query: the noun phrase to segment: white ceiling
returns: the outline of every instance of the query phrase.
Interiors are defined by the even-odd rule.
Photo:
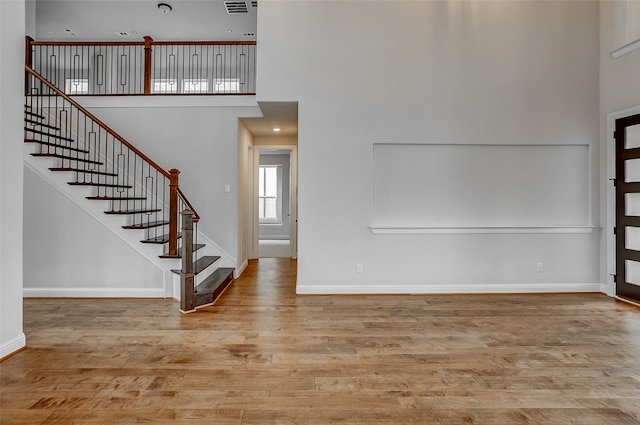
[[[298,132],[298,106],[297,102],[258,102],[263,114],[263,118],[242,118],[241,120],[253,136],[297,136]],[[274,132],[273,128],[277,126],[282,131]]]
[[[142,41],[143,36],[150,36],[157,41],[237,41],[256,40],[258,7],[253,7],[251,0],[246,0],[247,14],[228,14],[224,0],[36,0],[36,30],[35,39],[39,41]],[[254,136],[297,136],[297,103],[283,102],[265,102],[260,104],[265,118],[246,118],[241,120]],[[158,7],[158,3],[168,3],[173,9],[168,13],[163,13]],[[273,132],[274,120],[281,129],[279,133]]]
[[[251,0],[247,0],[248,14],[228,14],[223,0],[36,0],[36,39],[41,41],[48,40],[103,41],[125,41],[142,40],[142,36],[149,36],[158,41],[205,40],[228,41],[256,40],[257,7],[251,7]],[[172,9],[169,13],[162,13],[156,5],[163,2],[171,5]],[[122,32],[127,36],[117,35]]]

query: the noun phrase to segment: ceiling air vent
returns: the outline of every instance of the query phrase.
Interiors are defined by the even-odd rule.
[[[258,4],[258,2],[259,1],[255,0],[251,2],[251,7],[253,8],[257,8]]]
[[[225,1],[224,3],[228,14],[244,14],[248,13],[248,9],[247,4],[245,1]]]

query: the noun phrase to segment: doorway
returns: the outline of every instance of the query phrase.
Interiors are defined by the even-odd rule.
[[[640,302],[640,114],[615,119],[615,130],[614,134],[615,144],[615,223],[614,232],[616,240],[615,245],[615,288],[616,296],[636,302]]]
[[[251,258],[297,258],[297,147],[293,145],[255,145],[253,151],[254,190],[251,195],[254,206],[251,222],[253,240],[248,243],[252,253]]]
[[[259,258],[291,258],[291,230],[290,223],[291,219],[290,188],[290,165],[291,149],[261,149],[259,153],[258,178],[258,233],[259,245],[258,254]]]

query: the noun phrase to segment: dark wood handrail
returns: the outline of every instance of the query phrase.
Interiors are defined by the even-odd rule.
[[[165,42],[159,41],[155,41],[151,44],[156,45],[257,45],[256,41],[163,41]]]
[[[31,42],[31,45],[58,46],[142,46],[146,43],[143,41],[127,41],[115,42],[93,41],[35,41],[35,40]]]
[[[198,222],[200,218],[199,214],[198,214],[184,194],[179,187],[177,190],[178,195],[186,205],[188,208],[193,214],[193,222]]]
[[[167,178],[171,176],[169,172],[165,170],[153,161],[138,149],[92,114],[87,110],[67,95],[61,91],[39,74],[29,67],[25,65],[25,71],[33,76],[59,96],[63,98],[105,130],[108,133],[144,160],[160,173]]]
[[[144,46],[146,41],[122,41],[118,42],[110,41],[39,41],[33,40],[29,43],[32,45],[53,46]],[[152,41],[150,45],[257,45],[256,41]]]

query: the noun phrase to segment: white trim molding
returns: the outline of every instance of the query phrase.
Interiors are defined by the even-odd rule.
[[[62,287],[56,288],[33,288],[25,287],[23,291],[24,298],[37,297],[52,297],[75,298],[165,298],[165,293],[164,288],[72,288],[66,288]]]
[[[297,289],[297,295],[356,295],[373,294],[418,295],[441,294],[515,294],[538,293],[577,293],[581,292],[596,293],[601,293],[600,282],[594,283],[521,283],[481,284],[464,283],[456,284],[401,284],[379,285],[310,285],[298,284]]]
[[[615,59],[619,58],[638,49],[640,49],[640,39],[635,41],[634,41],[623,46],[611,52],[611,56]]]
[[[19,336],[8,341],[0,346],[0,359],[3,359],[8,356],[20,350],[26,346],[26,338],[23,332]]]
[[[516,226],[512,227],[508,226],[482,227],[372,227],[370,229],[372,234],[385,235],[412,234],[410,235],[427,234],[586,234],[591,233],[599,227],[593,226],[576,226],[564,227],[560,226],[556,227],[542,226]]]

